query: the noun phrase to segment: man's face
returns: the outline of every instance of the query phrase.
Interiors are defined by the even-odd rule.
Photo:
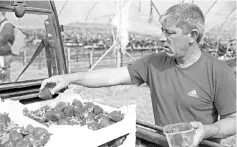
[[[184,57],[188,51],[189,47],[189,45],[190,35],[184,35],[181,28],[176,27],[176,22],[171,19],[172,18],[168,18],[162,22],[162,34],[160,38],[160,39],[163,43],[165,53],[169,56],[172,57],[181,58],[179,57]]]

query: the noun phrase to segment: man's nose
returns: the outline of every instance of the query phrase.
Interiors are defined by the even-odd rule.
[[[164,33],[162,33],[160,37],[160,41],[165,42],[167,39]]]

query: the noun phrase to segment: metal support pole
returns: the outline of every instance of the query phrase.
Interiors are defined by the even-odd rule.
[[[89,71],[93,70],[104,57],[113,49],[115,45],[113,44],[100,58],[101,59],[98,59],[94,65],[89,69]]]
[[[160,16],[160,14],[158,10],[152,0],[151,1],[151,3],[155,9],[159,16]]]
[[[129,56],[132,60],[136,61],[136,59],[130,55],[126,50],[125,53],[125,54]]]
[[[209,12],[214,6],[217,2],[219,0],[216,0],[207,11],[205,14],[205,17]]]

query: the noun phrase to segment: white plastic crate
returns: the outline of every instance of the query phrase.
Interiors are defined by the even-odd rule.
[[[7,100],[4,102],[0,101],[0,114],[7,113],[13,123],[19,125],[19,127],[23,127],[26,128],[30,123],[35,129],[35,127],[39,127],[44,128],[51,134],[53,134],[53,133],[49,131],[49,129],[45,126],[29,118],[24,116],[22,112],[23,108],[23,105],[17,101]]]
[[[124,106],[119,109],[114,108],[101,104],[93,103],[100,106],[107,112],[111,112],[115,110],[121,110],[125,114],[123,120],[107,127],[94,131],[87,128],[87,126],[81,126],[57,125],[51,126],[47,129],[53,134],[48,142],[45,147],[66,147],[64,146],[77,147],[83,146],[90,147],[96,147],[117,138],[124,135],[129,134],[121,147],[135,147],[135,143],[136,135],[135,137],[136,127],[136,106],[134,105]],[[61,101],[66,102],[71,102],[75,99],[79,99],[83,102],[85,102],[79,94],[69,92],[59,93],[59,96],[55,99],[42,102],[38,102],[30,104],[23,106],[31,110],[36,110],[43,106],[48,105],[54,107],[57,103]]]
[[[35,127],[39,127],[46,128],[48,131],[49,129],[47,127],[29,118],[24,116],[22,112],[24,107],[20,102],[19,104],[19,101],[6,100],[5,102],[0,101],[0,113],[7,113],[11,120],[12,121],[17,124],[21,126],[22,126],[26,127],[29,123],[30,124]]]

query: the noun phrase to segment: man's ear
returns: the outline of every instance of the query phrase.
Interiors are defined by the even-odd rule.
[[[199,33],[197,29],[193,29],[190,34],[191,34],[189,43],[191,43],[191,44],[195,42],[197,40]]]

